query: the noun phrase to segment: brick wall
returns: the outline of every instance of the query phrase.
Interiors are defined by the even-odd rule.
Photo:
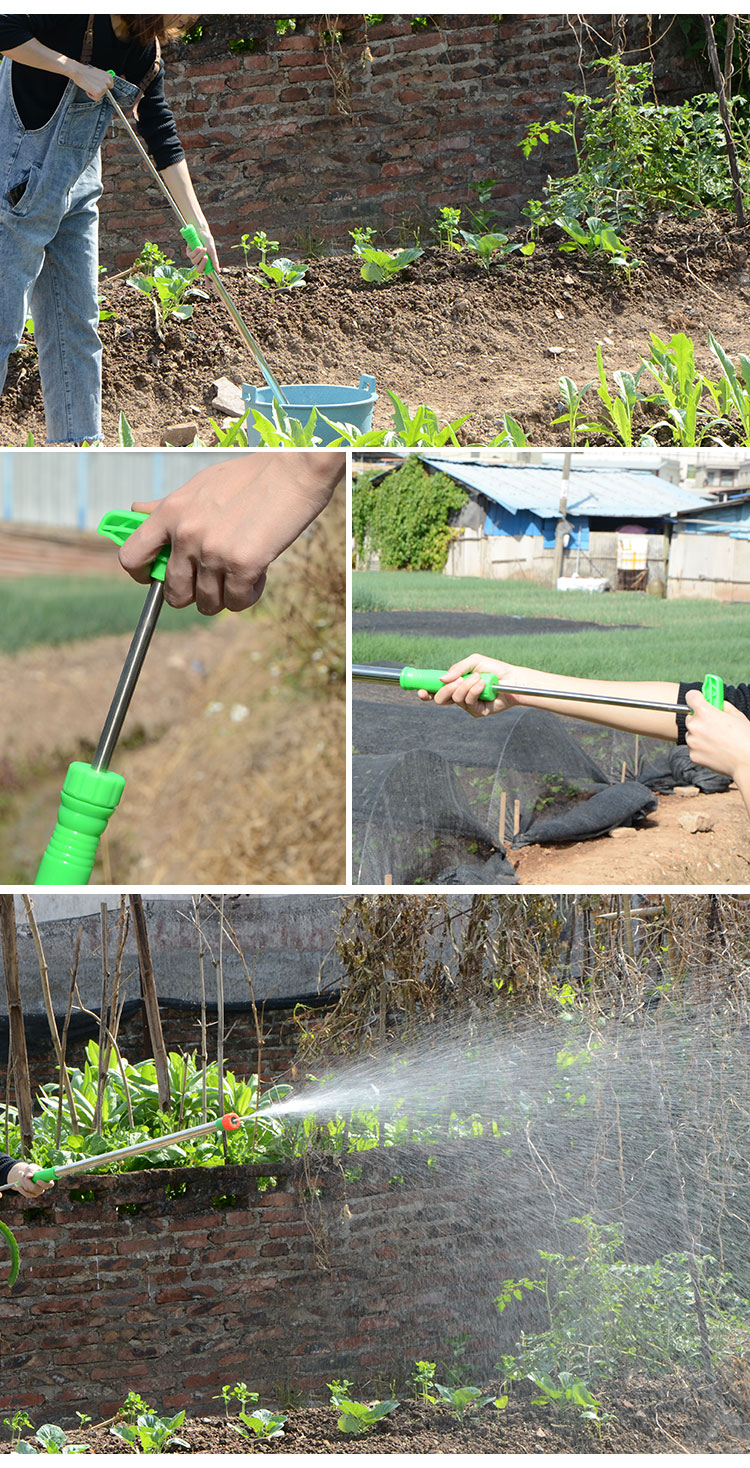
[[[531,120],[563,114],[565,90],[594,90],[602,82],[579,64],[609,50],[613,18],[599,15],[593,28],[565,15],[456,15],[436,16],[424,30],[411,31],[411,16],[389,16],[366,32],[363,16],[342,16],[342,43],[332,50],[320,40],[327,17],[299,17],[296,32],[277,38],[272,18],[248,16],[206,17],[204,39],[189,46],[179,42],[168,54],[167,90],[202,205],[229,263],[241,264],[240,253],[228,254],[241,233],[264,229],[286,249],[308,249],[311,237],[349,245],[347,229],[369,223],[396,241],[400,226],[430,228],[440,206],[474,203],[469,184],[490,176],[500,180],[495,195],[511,223],[523,203],[541,189],[550,167],[550,151],[540,147],[527,162],[517,146]],[[102,259],[110,267],[128,265],[146,237],[175,254],[179,245],[173,219],[118,124],[105,145],[105,193],[102,203]],[[625,61],[648,60],[651,45],[662,99],[676,101],[705,85],[695,63],[686,61],[681,33],[663,17],[628,16]],[[237,37],[252,37],[254,51],[233,55],[228,42]],[[563,166],[557,149],[552,171]]]
[[[432,1150],[434,1166],[416,1149],[391,1149],[346,1160],[361,1176],[347,1179],[337,1164],[311,1176],[296,1164],[277,1168],[275,1187],[258,1192],[259,1166],[157,1171],[61,1181],[41,1206],[30,1207],[14,1194],[3,1195],[3,1216],[18,1237],[22,1274],[11,1294],[3,1289],[0,1349],[0,1409],[26,1408],[36,1423],[47,1420],[74,1425],[76,1407],[95,1417],[111,1415],[132,1388],[158,1409],[213,1413],[221,1386],[241,1379],[276,1403],[285,1389],[326,1400],[325,1383],[335,1375],[378,1390],[407,1378],[417,1358],[451,1363],[449,1337],[469,1334],[467,1360],[478,1373],[487,1373],[518,1336],[519,1316],[509,1309],[499,1317],[492,1301],[504,1278],[533,1271],[539,1239],[523,1240],[532,1196],[515,1177],[511,1201],[499,1147],[466,1144]],[[527,1327],[535,1321],[536,1299],[523,1305]]]

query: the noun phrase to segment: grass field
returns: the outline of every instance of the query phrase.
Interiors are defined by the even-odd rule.
[[[750,682],[750,604],[725,605],[709,599],[668,601],[632,593],[559,593],[548,587],[475,578],[452,578],[430,573],[354,573],[353,610],[452,610],[597,622],[604,630],[497,637],[441,638],[353,632],[353,660],[358,663],[390,662],[445,668],[460,657],[477,652],[520,665],[573,676],[699,682],[707,672],[718,673],[727,683]],[[637,629],[617,630],[616,623],[638,624]]]
[[[144,603],[147,589],[127,579],[121,582],[112,579],[57,577],[48,576],[13,579],[0,583],[0,653],[14,653],[38,643],[56,645],[84,638],[133,632]],[[160,617],[160,630],[182,630],[202,618],[193,606],[178,611],[165,606]]]

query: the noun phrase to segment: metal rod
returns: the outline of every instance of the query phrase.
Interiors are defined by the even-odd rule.
[[[512,694],[591,704],[607,705],[679,713],[690,713],[687,704],[643,700],[624,696],[576,692],[516,685],[503,681],[499,686],[499,693],[507,692]],[[359,680],[400,683],[400,669],[373,665],[352,665],[352,677]]]
[[[218,1131],[221,1117],[182,1131],[128,1145],[102,1154],[78,1159],[55,1167],[55,1177],[58,1178],[88,1169],[95,1169],[113,1162],[152,1151],[158,1151],[165,1147]],[[15,1188],[15,1184],[7,1183],[0,1188],[0,1192]],[[250,1121],[251,1117],[243,1117],[238,1120],[243,1124]]]
[[[108,769],[157,623],[164,599],[164,583],[160,580],[152,580],[100,737],[91,765],[94,770],[101,771]]]
[[[224,305],[237,331],[256,359],[267,384],[281,403],[288,404],[289,399],[273,373],[260,346],[242,318],[226,287],[214,269],[205,276]],[[117,100],[110,91],[107,98],[124,125],[158,187],[179,221],[181,228],[186,228],[190,223],[183,214],[148,153]]]

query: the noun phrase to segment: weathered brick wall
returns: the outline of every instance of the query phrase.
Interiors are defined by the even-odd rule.
[[[549,170],[562,166],[542,147],[527,161],[517,146],[531,120],[563,114],[565,90],[595,90],[602,81],[579,64],[607,52],[617,17],[596,16],[592,28],[565,14],[492,16],[459,14],[434,17],[426,29],[411,31],[411,16],[389,16],[366,32],[363,16],[338,17],[344,33],[339,47],[324,46],[320,34],[329,17],[299,17],[296,32],[277,38],[272,18],[247,16],[206,17],[204,40],[190,45],[180,43],[169,52],[167,90],[200,199],[228,263],[241,264],[241,255],[228,253],[241,234],[263,228],[286,249],[308,249],[311,237],[348,244],[347,229],[370,223],[396,241],[400,227],[421,226],[425,237],[441,205],[464,206],[475,201],[468,184],[490,176],[500,180],[495,195],[511,223],[528,197],[538,194]],[[128,264],[147,237],[176,255],[179,244],[173,219],[120,126],[105,144],[105,193],[102,203],[102,258],[109,267]],[[627,18],[626,61],[649,59],[651,42],[661,97],[676,101],[703,85],[696,63],[686,61],[679,29],[667,26],[668,16]],[[254,51],[232,55],[229,40],[250,36]]]
[[[517,1339],[519,1319],[510,1308],[500,1317],[492,1302],[504,1278],[533,1271],[539,1239],[526,1238],[531,1195],[516,1174],[510,1196],[499,1147],[464,1144],[435,1150],[430,1168],[424,1152],[397,1148],[347,1159],[356,1181],[334,1164],[312,1177],[296,1165],[276,1168],[277,1187],[257,1192],[258,1167],[157,1171],[61,1180],[40,1206],[31,1207],[12,1193],[3,1197],[3,1216],[19,1237],[23,1271],[12,1293],[3,1292],[0,1346],[0,1411],[26,1408],[33,1420],[75,1424],[76,1407],[95,1417],[111,1415],[132,1388],[159,1409],[216,1412],[221,1385],[241,1380],[273,1401],[288,1388],[325,1399],[325,1383],[336,1375],[386,1390],[393,1380],[405,1382],[417,1358],[451,1362],[449,1338],[468,1333],[471,1369],[490,1374],[499,1354]],[[536,1298],[524,1303],[526,1325],[535,1320]]]

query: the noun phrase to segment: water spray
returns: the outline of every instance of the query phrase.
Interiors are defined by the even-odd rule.
[[[289,404],[289,399],[273,373],[259,344],[240,314],[229,292],[209,259],[203,272],[225,307],[236,330],[255,357],[262,374],[273,395],[281,404]],[[110,90],[107,98],[123,124],[143,161],[180,224],[180,231],[189,249],[201,248],[203,243],[196,228],[184,216],[118,101]],[[109,75],[115,78],[115,72],[110,70]]]
[[[163,604],[164,582],[170,549],[164,547],[150,568],[151,581],[144,605],[91,763],[76,760],[69,766],[62,788],[56,826],[45,851],[35,881],[36,885],[86,885],[91,877],[100,839],[123,793],[126,780],[109,767]],[[115,511],[105,514],[97,531],[121,546],[148,516],[134,512]]]
[[[243,1125],[252,1121],[253,1117],[241,1117],[232,1111],[218,1118],[187,1129],[132,1144],[97,1155],[38,1169],[32,1175],[33,1183],[52,1182],[82,1171],[97,1169],[114,1162],[162,1149],[168,1145],[175,1145],[214,1133],[224,1134],[236,1131]],[[0,1233],[8,1242],[11,1253],[11,1265],[8,1281],[9,1288],[15,1284],[19,1270],[19,1250],[14,1235],[7,1225],[0,1221]],[[0,1193],[16,1188],[15,1184],[6,1183],[0,1189]]]
[[[635,698],[622,695],[566,691],[559,689],[514,684],[489,672],[482,672],[483,686],[479,697],[481,701],[491,702],[506,693],[581,703],[625,707],[659,711],[690,714],[692,710],[685,704]],[[398,668],[385,665],[356,665],[352,667],[352,679],[382,683],[397,683],[403,690],[423,690],[434,694],[444,688],[447,673],[436,670],[407,667]],[[710,674],[704,678],[702,693],[707,702],[721,710],[724,702],[724,682],[718,675]],[[474,677],[477,669],[461,675],[465,678]]]

